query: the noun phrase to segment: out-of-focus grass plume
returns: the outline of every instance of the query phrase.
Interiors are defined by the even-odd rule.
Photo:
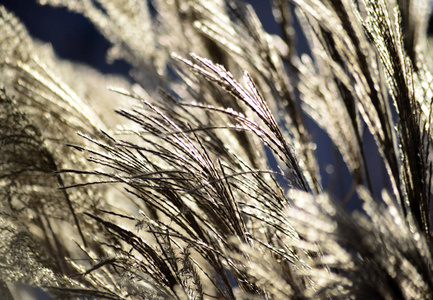
[[[125,60],[130,66],[134,84],[119,76],[102,75],[91,68],[58,59],[50,46],[32,39],[18,19],[0,5],[0,292],[12,298],[20,284],[38,287],[61,299],[296,299],[433,299],[431,204],[432,160],[432,54],[427,32],[431,1],[417,0],[273,0],[270,4],[281,31],[280,37],[266,33],[251,6],[239,0],[39,0],[40,4],[67,8],[88,18],[112,44],[107,60]],[[318,159],[321,149],[315,142],[314,132],[320,128],[328,135],[336,154],[331,160],[340,171],[331,176],[334,185],[341,185],[346,194],[334,193]],[[367,137],[373,137],[380,161],[376,169],[367,153]],[[307,38],[310,52],[299,54],[296,47],[299,36]],[[372,181],[372,172],[383,172],[383,185],[378,189]],[[359,201],[359,210],[348,211],[346,202]]]

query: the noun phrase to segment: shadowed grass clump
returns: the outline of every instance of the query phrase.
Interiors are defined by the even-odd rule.
[[[39,287],[59,299],[433,299],[431,204],[432,188],[432,56],[427,30],[431,2],[418,0],[271,0],[276,22],[280,25],[280,37],[266,33],[251,6],[239,0],[121,0],[39,0],[40,4],[67,8],[88,18],[112,45],[107,60],[125,60],[130,66],[134,84],[119,76],[102,75],[89,67],[58,59],[50,46],[32,39],[18,19],[0,5],[0,206],[0,294],[19,299],[21,284]],[[336,155],[324,164],[320,154],[324,146],[316,145],[318,128],[330,139]],[[309,53],[299,54],[295,45],[300,34],[309,42]],[[377,167],[369,154],[371,148],[378,153]],[[373,182],[381,171],[383,187]],[[348,210],[347,202],[359,208]],[[339,172],[327,174],[333,168]]]

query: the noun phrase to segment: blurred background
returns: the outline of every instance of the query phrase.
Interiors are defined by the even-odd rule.
[[[0,0],[0,4],[4,5],[8,10],[14,12],[19,19],[25,24],[27,29],[32,36],[42,41],[51,43],[59,57],[88,64],[104,73],[116,73],[124,75],[128,73],[129,68],[127,64],[119,61],[109,64],[105,60],[109,44],[105,39],[86,18],[78,14],[70,13],[65,9],[38,5],[35,0]],[[266,30],[271,33],[278,34],[278,27],[273,19],[270,1],[258,1],[250,0],[249,2],[253,5]]]
[[[70,13],[65,9],[40,6],[33,0],[0,0],[0,4],[4,5],[8,10],[13,12],[25,25],[31,36],[45,42],[51,43],[57,54],[60,58],[90,65],[103,73],[113,73],[128,76],[129,67],[126,62],[117,61],[109,65],[106,61],[106,54],[110,45],[88,20],[81,15]],[[347,182],[338,182],[337,187],[332,187],[332,192],[341,196],[345,194],[350,187],[350,176],[344,176],[345,169],[342,174],[334,174],[336,165],[340,159],[329,139],[310,119],[308,125],[318,147],[317,151],[322,174],[325,179],[324,189],[329,190],[333,184],[331,179],[337,177],[347,178]],[[249,0],[262,22],[264,29],[270,34],[279,34],[279,28],[272,16],[271,1],[259,1]],[[367,147],[366,152],[369,157],[370,164],[368,167],[372,175],[372,181],[378,187],[383,187],[382,174],[383,170],[380,164],[374,144],[370,137],[372,147]],[[22,286],[16,289],[17,296],[16,300],[25,300],[29,299],[48,300],[52,299],[49,295],[38,289],[26,286]],[[297,42],[300,52],[309,52],[305,41],[301,37]],[[358,208],[360,204],[352,200],[347,206],[351,210]],[[432,21],[430,22],[429,33],[433,31]]]

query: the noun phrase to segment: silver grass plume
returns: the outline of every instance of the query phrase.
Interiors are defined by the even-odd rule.
[[[40,4],[67,8],[88,18],[112,44],[107,59],[128,61],[135,83],[57,58],[50,46],[33,40],[17,18],[0,5],[0,158],[0,294],[12,298],[19,284],[36,286],[61,299],[433,299],[431,204],[432,160],[432,55],[427,30],[431,2],[422,0],[272,0],[275,21],[281,26],[281,37],[266,33],[251,6],[239,0],[112,0],[39,0]],[[339,153],[336,159],[352,182],[348,193],[340,197],[330,189],[324,189],[326,179],[318,161],[312,121],[326,133]],[[371,172],[378,172],[367,155],[366,135],[372,136],[385,169],[383,184],[377,193]],[[298,35],[306,36],[311,52],[300,54],[297,50]],[[360,201],[362,208],[351,212],[346,208],[347,201]],[[336,184],[343,185],[343,178],[335,178]]]

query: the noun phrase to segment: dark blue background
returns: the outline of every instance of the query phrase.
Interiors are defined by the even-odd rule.
[[[47,6],[41,6],[32,0],[0,0],[0,4],[2,4],[9,10],[15,13],[18,17],[26,26],[31,35],[41,40],[52,44],[57,54],[62,58],[86,63],[96,68],[105,73],[116,73],[127,74],[129,67],[126,63],[117,61],[113,64],[108,64],[105,59],[107,51],[110,45],[88,20],[84,17],[78,14],[70,13],[64,8],[54,8]],[[273,33],[278,33],[278,28],[273,20],[271,8],[268,1],[255,1],[251,0],[256,11],[263,23],[266,30]]]

